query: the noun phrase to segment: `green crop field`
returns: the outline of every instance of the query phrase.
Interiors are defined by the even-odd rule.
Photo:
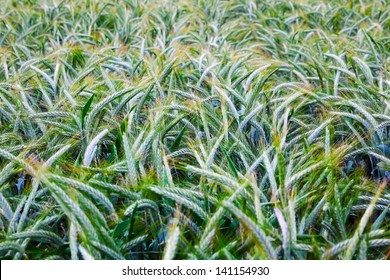
[[[390,4],[388,0],[301,1],[143,0],[62,1],[58,0],[2,0],[0,6],[0,259],[360,259],[390,259]]]

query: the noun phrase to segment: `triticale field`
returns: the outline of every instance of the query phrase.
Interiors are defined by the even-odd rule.
[[[2,0],[0,6],[0,259],[7,259],[302,259],[390,259],[390,4],[388,0],[225,1],[221,0],[84,0]]]

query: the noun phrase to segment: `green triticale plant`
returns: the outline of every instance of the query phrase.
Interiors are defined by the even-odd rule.
[[[390,10],[387,0],[365,1],[279,1],[167,0],[63,1],[47,0],[27,1],[5,0],[0,7],[0,259],[337,259],[390,259]]]

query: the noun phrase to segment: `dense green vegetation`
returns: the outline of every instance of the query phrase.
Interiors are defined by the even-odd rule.
[[[390,8],[388,1],[226,1],[210,0],[150,1],[120,0],[114,1],[4,0],[0,7],[0,253],[2,259],[343,259],[386,259],[390,257],[390,73]]]

